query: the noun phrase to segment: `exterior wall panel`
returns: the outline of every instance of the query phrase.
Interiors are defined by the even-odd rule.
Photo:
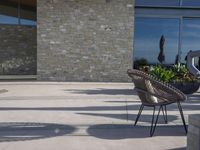
[[[37,3],[37,45],[37,69],[38,80],[69,81],[110,81],[125,82],[129,80],[125,70],[132,67],[133,31],[134,5],[132,0],[69,0],[38,0]]]
[[[36,38],[37,36],[36,27],[31,26],[11,25],[5,25],[1,24],[0,27],[0,42],[1,40],[0,49],[0,75],[35,75],[36,73],[36,54],[37,42]]]

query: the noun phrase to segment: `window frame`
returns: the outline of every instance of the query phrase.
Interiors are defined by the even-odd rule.
[[[196,7],[178,6],[142,6],[135,6],[135,17],[153,18],[159,18],[164,19],[164,18],[168,19],[173,18],[179,19],[179,31],[178,48],[178,56],[179,56],[178,60],[179,62],[181,61],[182,45],[183,27],[183,22],[184,18],[199,18],[200,20],[200,6]],[[170,14],[173,10],[177,11],[177,13],[176,15],[172,14],[174,13]],[[185,11],[186,10],[190,13],[181,14],[181,12]],[[134,59],[134,54],[135,48],[133,45],[133,61]],[[149,11],[150,9],[152,12],[156,12],[154,14]],[[136,29],[134,27],[134,33]],[[182,0],[181,0],[181,4],[182,4]],[[171,12],[170,13],[166,13],[169,12]],[[135,44],[136,43],[132,44],[135,45]],[[135,43],[135,40],[134,41]]]
[[[176,6],[174,5],[167,5],[169,6],[161,5],[146,5],[144,4],[140,5],[142,4],[138,5],[137,2],[137,0],[135,0],[135,7],[156,7],[163,8],[161,7],[168,8],[166,7],[171,8],[176,8],[180,9],[181,8],[186,9],[190,8],[188,9],[194,9],[192,8],[196,9],[200,8],[200,4],[199,6],[195,6],[183,5],[184,4],[184,0],[180,0],[179,3],[180,4]]]
[[[17,11],[17,15],[16,17],[18,21],[19,22],[11,24],[7,23],[0,23],[0,24],[9,25],[16,25],[27,26],[31,26],[35,27],[37,26],[37,8],[33,9],[35,8],[28,7],[28,9],[35,11],[35,18],[36,20],[30,20],[34,22],[35,23],[31,24],[22,23],[23,18],[21,18],[21,16],[22,8],[24,7],[20,2],[20,0],[16,1],[18,2],[8,2],[4,1],[0,3],[9,6],[7,7],[15,5],[18,7],[16,7]],[[9,15],[8,17],[10,17]]]

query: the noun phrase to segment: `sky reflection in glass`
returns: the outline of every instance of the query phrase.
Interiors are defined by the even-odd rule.
[[[0,24],[11,24],[15,25],[19,24],[19,18],[15,17],[8,16],[4,15],[0,15]],[[32,20],[24,19],[20,19],[20,24],[25,25],[31,25],[35,26],[37,24],[36,21]]]
[[[183,21],[183,28],[182,43],[182,47],[181,62],[185,62],[185,57],[190,50],[200,50],[200,43],[199,45],[200,41],[200,19],[189,18],[185,18]]]
[[[136,0],[136,7],[138,5],[153,6],[179,6],[180,4],[180,0]]]
[[[3,24],[18,24],[18,18],[17,17],[13,17],[4,15],[0,15],[0,23]]]
[[[136,18],[135,23],[135,37],[134,54],[134,58],[136,59],[145,58],[150,63],[157,63],[159,62],[157,58],[160,50],[159,47],[159,42],[162,35],[164,35],[165,39],[164,49],[165,59],[165,64],[173,64],[175,61],[178,50],[179,23],[179,19],[175,19],[147,18],[139,17],[141,18]]]
[[[200,0],[136,0],[135,4],[137,5],[135,6],[181,6],[179,5],[185,6],[200,7]]]
[[[25,19],[20,19],[21,23],[21,24],[26,25],[31,25],[36,26],[37,22],[36,24],[36,21]]]
[[[183,0],[182,5],[185,6],[191,6],[200,7],[200,0]]]

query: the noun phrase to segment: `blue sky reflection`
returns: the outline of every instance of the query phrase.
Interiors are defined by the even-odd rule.
[[[140,5],[155,6],[179,6],[180,4],[180,0],[136,0],[136,5]]]
[[[199,8],[200,4],[200,0],[183,0],[182,5],[185,6],[196,6],[194,7],[198,6]]]
[[[184,59],[187,54],[190,50],[200,50],[200,43],[199,45],[200,41],[200,19],[194,19],[194,18],[192,19],[188,18],[187,20],[187,18],[183,20],[183,29],[182,46],[182,50],[181,61],[184,62],[186,61]]]
[[[200,0],[136,0],[136,6],[141,6],[139,5],[144,6],[180,6],[180,5],[184,6],[199,7],[200,5]]]
[[[0,23],[3,24],[18,24],[18,18],[17,17],[13,17],[4,15],[0,15]]]
[[[19,19],[17,17],[13,17],[4,15],[0,15],[0,24],[15,24],[15,25],[19,24]],[[36,24],[36,21],[27,19],[20,19],[20,23],[23,25],[31,25],[36,26],[37,22]]]
[[[157,58],[160,50],[159,47],[159,42],[162,35],[164,35],[165,39],[164,51],[165,55],[165,62],[166,64],[170,64],[175,62],[176,54],[178,53],[178,49],[179,23],[179,19],[174,19],[154,18],[142,18],[144,17],[138,18],[136,16],[135,25],[135,35],[134,54],[134,58],[139,59],[139,58],[143,58],[147,59],[149,63],[157,63],[159,62]]]

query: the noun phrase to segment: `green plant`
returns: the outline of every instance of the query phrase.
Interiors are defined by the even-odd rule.
[[[176,64],[178,65],[174,65],[172,68],[173,70],[176,74],[175,78],[175,82],[197,82],[197,78],[191,74],[190,73],[188,69],[187,70],[186,65]]]
[[[183,76],[189,73],[189,72],[185,65],[178,64],[174,64],[176,65],[173,65],[172,69],[175,73],[176,72],[177,75]]]
[[[188,82],[197,82],[197,78],[191,74],[190,73],[186,67],[185,65],[177,64],[179,65],[174,65],[171,67],[167,67],[169,68],[159,65],[153,67],[151,68],[149,73],[159,79],[165,82],[169,82],[174,83],[179,82],[183,83]]]
[[[150,70],[150,74],[161,80],[165,82],[170,82],[174,79],[176,74],[170,69],[168,69],[160,65],[158,65],[154,67]]]

